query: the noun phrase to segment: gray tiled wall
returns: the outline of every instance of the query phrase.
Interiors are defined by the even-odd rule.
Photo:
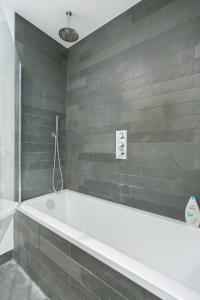
[[[30,276],[41,288],[51,300],[140,300],[158,300],[158,298],[98,260],[83,251],[79,248],[60,237],[21,213],[17,212],[15,216],[14,236],[15,238],[15,249],[14,256],[17,261],[26,271]]]
[[[199,71],[200,67],[200,2],[196,0],[144,0],[78,43],[68,50],[68,59],[66,64],[66,50],[52,39],[21,17],[16,14],[16,44],[23,66],[22,151],[22,200],[52,191],[51,184],[53,157],[53,140],[50,135],[54,127],[55,115],[59,114],[62,120],[61,126],[62,130],[60,138],[63,171],[67,176],[69,188],[78,191],[182,220],[185,206],[191,193],[200,196],[200,95]],[[115,160],[115,133],[116,129],[128,129],[128,161]],[[67,111],[67,142],[65,128],[65,111]],[[66,145],[67,143],[67,167],[65,173]],[[67,84],[67,108],[66,110],[65,88]]]
[[[67,168],[68,184],[71,189],[160,214],[183,220],[185,206],[191,193],[200,196],[200,58],[200,0],[144,0],[104,26],[69,49],[68,54],[67,77],[67,121],[68,139],[67,151],[68,161]],[[128,129],[128,161],[119,161],[115,159],[115,133],[116,129]]]
[[[59,114],[61,131],[60,138],[60,146],[63,171],[65,176],[66,146],[66,123],[65,119],[66,103],[66,49],[30,23],[17,14],[15,20],[16,26],[16,31],[15,33],[16,45],[22,64],[23,69],[22,74],[22,200],[51,192],[53,191],[51,186],[53,161],[54,141],[51,135],[55,127],[55,116]]]

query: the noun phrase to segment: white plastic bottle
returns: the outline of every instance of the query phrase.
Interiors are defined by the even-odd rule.
[[[200,211],[199,206],[197,202],[197,200],[195,196],[191,196],[186,207],[185,211],[185,215],[186,223],[191,226],[195,227],[199,227],[200,223]]]

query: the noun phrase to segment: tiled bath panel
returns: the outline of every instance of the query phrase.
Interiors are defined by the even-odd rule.
[[[1,255],[0,256],[0,265],[4,264],[9,261],[13,258],[13,250],[11,250]]]
[[[27,275],[21,267],[13,260],[1,265],[0,268],[0,299],[3,300],[48,300],[46,296],[43,293],[36,285]]]
[[[51,300],[158,300],[158,298],[149,292],[122,275],[69,242],[34,221],[18,211],[15,216],[14,233],[15,246],[14,255],[16,260]]]

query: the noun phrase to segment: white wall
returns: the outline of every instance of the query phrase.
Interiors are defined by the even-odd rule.
[[[12,10],[4,6],[2,6],[2,9],[4,13],[7,23],[9,27],[10,31],[13,41],[15,41],[15,12]]]
[[[14,200],[14,123],[15,101],[15,50],[12,36],[10,30],[8,26],[6,17],[4,17],[3,9],[0,6],[0,74],[0,198]]]

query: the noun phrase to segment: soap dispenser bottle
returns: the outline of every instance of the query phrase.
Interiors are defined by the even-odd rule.
[[[191,226],[195,227],[199,227],[200,223],[200,210],[198,205],[197,200],[195,196],[191,196],[186,207],[185,211],[185,215],[186,223]]]

